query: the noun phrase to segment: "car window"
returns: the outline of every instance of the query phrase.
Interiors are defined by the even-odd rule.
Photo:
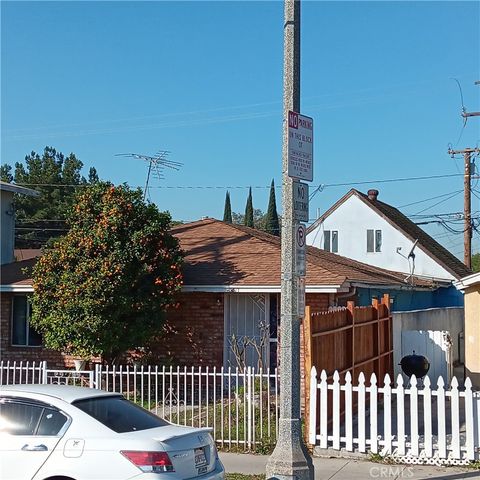
[[[0,402],[0,432],[7,433],[11,435],[29,435],[54,436],[58,434],[62,428],[68,421],[68,417],[56,409],[41,405],[28,403],[14,400],[4,400]]]
[[[80,400],[72,403],[78,408],[94,418],[109,428],[118,433],[144,430],[168,425],[168,422],[136,405],[122,397],[99,397]]]
[[[44,409],[36,434],[42,436],[53,436],[58,435],[63,426],[65,425],[68,420],[66,416],[59,411],[51,409]]]
[[[42,407],[18,402],[10,402],[0,402],[0,432],[15,435],[34,435],[38,424],[44,410]]]

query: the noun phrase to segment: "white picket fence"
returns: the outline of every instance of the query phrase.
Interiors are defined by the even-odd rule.
[[[335,372],[332,381],[328,382],[326,371],[322,371],[318,380],[315,366],[311,371],[310,394],[309,443],[321,449],[345,450],[351,452],[379,454],[404,463],[451,464],[463,464],[479,459],[480,445],[480,392],[473,392],[470,379],[465,379],[464,388],[460,389],[455,376],[450,385],[446,387],[442,377],[438,377],[437,386],[433,389],[429,378],[425,377],[423,382],[412,377],[406,387],[402,375],[398,375],[396,385],[392,386],[390,375],[385,376],[383,386],[378,386],[375,374],[371,374],[369,387],[365,382],[365,375],[360,372],[357,385],[353,385],[350,372],[345,373],[345,380],[341,384],[339,372]]]
[[[35,383],[52,383],[83,386],[121,393],[128,399],[139,404],[169,421],[183,425],[212,428],[215,440],[223,447],[262,452],[275,444],[277,436],[279,413],[279,379],[278,372],[258,371],[250,367],[242,372],[238,368],[180,367],[151,366],[145,367],[95,365],[95,370],[87,371],[48,369],[46,362],[33,363],[25,362],[2,362],[0,364],[0,385]]]

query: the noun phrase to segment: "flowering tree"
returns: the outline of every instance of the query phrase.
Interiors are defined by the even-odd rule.
[[[132,348],[141,346],[158,332],[163,323],[165,310],[174,306],[174,295],[181,285],[181,252],[176,239],[169,234],[170,215],[159,211],[155,205],[143,201],[141,191],[129,189],[126,185],[115,187],[111,183],[100,182],[81,190],[68,217],[69,232],[51,243],[33,269],[33,281],[34,289],[31,325],[42,334],[45,346],[81,357],[102,356],[105,361],[114,362],[119,355]]]

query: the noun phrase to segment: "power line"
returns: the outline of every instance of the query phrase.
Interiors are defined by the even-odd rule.
[[[389,179],[382,179],[363,181],[354,181],[339,183],[321,184],[316,186],[312,186],[312,188],[321,188],[358,185],[377,183],[386,183],[410,181],[427,180],[449,178],[463,176],[463,174],[447,174],[443,175],[424,176],[414,177],[404,177]],[[246,189],[250,188],[255,189],[270,189],[272,185],[259,185],[255,186],[247,185],[192,185],[178,185],[174,186],[164,185],[159,185],[157,186],[149,186],[150,189],[156,188],[163,189]],[[69,187],[84,188],[90,186],[89,184],[82,185],[72,184],[51,184],[29,183],[19,183],[14,185],[30,187]],[[276,188],[282,188],[281,185],[277,185]],[[140,186],[133,188],[141,188]]]

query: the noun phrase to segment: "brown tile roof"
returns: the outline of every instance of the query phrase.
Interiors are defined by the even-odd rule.
[[[181,247],[185,251],[184,284],[207,286],[221,285],[252,286],[279,286],[281,282],[280,269],[281,255],[279,238],[257,230],[237,225],[232,225],[213,219],[207,219],[172,228],[172,233],[179,239]],[[341,285],[348,281],[379,285],[403,284],[404,275],[369,266],[313,247],[307,247],[307,285],[330,286]]]
[[[174,227],[171,232],[179,239],[181,247],[185,253],[185,263],[183,268],[184,286],[210,286],[279,287],[281,283],[281,247],[279,238],[261,231],[242,226],[229,224],[213,219],[207,219]],[[310,286],[336,287],[349,283],[361,283],[369,285],[405,286],[405,275],[371,266],[312,247],[307,247],[307,271],[306,284]],[[23,270],[34,265],[36,258],[30,258],[1,266],[1,285],[31,285],[31,279]],[[416,281],[416,287],[431,287],[431,283],[424,281]]]
[[[460,260],[397,209],[377,199],[371,200],[364,194],[355,189],[352,189],[339,200],[308,228],[308,233],[312,230],[335,210],[340,205],[353,195],[355,195],[405,235],[413,242],[418,239],[418,247],[430,256],[456,278],[459,279],[472,273]]]
[[[0,270],[0,285],[22,286],[26,286],[33,285],[29,274],[28,273],[32,268],[36,262],[37,258],[28,258],[30,259],[19,261],[14,262],[7,264],[1,265]]]
[[[15,249],[14,252],[14,256],[17,261],[25,260],[38,257],[42,255],[42,250],[40,249]]]

